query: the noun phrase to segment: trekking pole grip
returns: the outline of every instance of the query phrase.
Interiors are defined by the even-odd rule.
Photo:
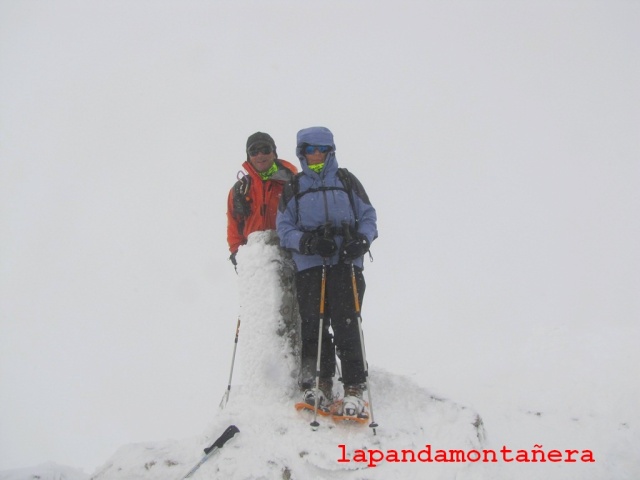
[[[234,425],[230,425],[223,433],[211,446],[204,449],[204,452],[207,454],[215,448],[219,449],[223,447],[226,442],[232,438],[235,434],[239,432],[239,429]]]

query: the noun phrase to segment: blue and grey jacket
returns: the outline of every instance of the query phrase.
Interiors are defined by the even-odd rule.
[[[347,192],[343,183],[338,176],[338,164],[335,153],[335,146],[333,136],[330,130],[324,127],[312,127],[298,131],[296,154],[300,160],[302,171],[293,181],[286,185],[281,197],[276,222],[276,226],[281,246],[292,251],[298,271],[322,265],[324,261],[320,255],[304,255],[299,252],[301,238],[305,232],[318,231],[329,225],[339,250],[344,240],[343,223],[348,222],[352,232],[357,232],[366,236],[370,244],[378,236],[376,212],[360,182],[350,173],[352,196]],[[329,145],[334,149],[327,155],[323,169],[318,174],[309,168],[302,149],[307,145]],[[340,261],[338,252],[327,261],[327,265],[335,265]],[[355,266],[363,268],[363,256],[353,261]]]

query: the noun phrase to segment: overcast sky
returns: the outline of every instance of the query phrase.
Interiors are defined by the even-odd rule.
[[[415,378],[456,401],[474,403],[474,386],[505,384],[537,363],[541,370],[530,377],[531,389],[504,395],[551,403],[547,388],[582,388],[584,378],[599,376],[605,389],[637,384],[640,253],[640,3],[632,1],[245,1],[0,1],[0,470],[52,460],[92,471],[125,443],[200,435],[225,389],[238,309],[236,277],[227,259],[225,200],[243,160],[246,137],[258,130],[269,132],[276,140],[280,157],[295,162],[295,132],[312,125],[328,126],[335,134],[338,162],[359,176],[378,211],[380,236],[373,247],[374,263],[367,266],[368,294],[363,307],[371,363]],[[599,407],[618,410],[638,403],[636,386],[629,396]]]

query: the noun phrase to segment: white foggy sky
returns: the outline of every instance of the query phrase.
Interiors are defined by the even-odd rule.
[[[594,376],[611,390],[637,384],[640,263],[640,3],[620,1],[350,2],[257,1],[0,1],[0,470],[52,460],[92,471],[124,443],[197,435],[212,415],[226,384],[237,311],[236,277],[226,257],[224,201],[243,160],[246,137],[257,130],[269,132],[276,140],[280,157],[294,162],[295,133],[301,128],[322,124],[335,132],[338,160],[362,180],[378,212],[380,235],[373,248],[375,262],[367,267],[368,294],[363,306],[370,363],[414,376],[423,384],[457,401],[483,406],[475,391],[491,391],[510,401],[547,406],[557,400],[552,389],[588,390],[585,381]],[[595,404],[603,413],[630,407],[638,398],[637,386],[626,396]]]

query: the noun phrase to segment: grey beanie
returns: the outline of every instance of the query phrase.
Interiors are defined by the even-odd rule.
[[[269,134],[261,132],[256,132],[248,137],[246,145],[247,158],[249,155],[249,151],[252,146],[257,145],[268,145],[272,147],[274,154],[275,152],[277,157],[276,147],[275,143],[273,139]]]

